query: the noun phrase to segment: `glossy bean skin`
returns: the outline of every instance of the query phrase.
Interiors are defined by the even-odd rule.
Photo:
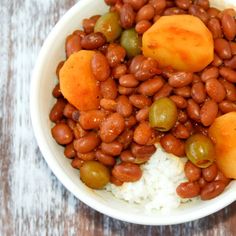
[[[63,115],[68,118],[72,118],[73,111],[74,113],[77,109],[69,103],[67,103],[63,111]]]
[[[115,185],[118,186],[122,186],[123,182],[117,179],[113,176],[110,177],[110,182]]]
[[[200,108],[198,104],[192,99],[190,99],[186,102],[188,102],[187,109],[187,113],[190,118],[196,121],[199,121],[200,119]]]
[[[134,23],[135,19],[135,13],[131,5],[126,3],[121,7],[120,14],[120,21],[121,25],[124,29],[128,29],[132,27]]]
[[[114,113],[107,117],[107,119],[102,122],[100,126],[100,136],[103,142],[109,143],[113,141],[121,134],[125,127],[125,121],[123,117],[118,113]]]
[[[166,7],[167,5],[166,0],[149,0],[149,2],[155,9],[155,13],[157,14],[161,14]]]
[[[214,79],[218,78],[219,74],[219,71],[217,67],[211,67],[207,69],[202,72],[201,77],[202,81],[205,82],[210,79]]]
[[[197,5],[191,5],[189,8],[189,12],[190,14],[199,18],[206,24],[208,22],[209,18],[209,17],[205,10],[201,7]]]
[[[163,87],[164,83],[163,79],[160,77],[157,76],[153,78],[146,81],[142,82],[138,88],[138,92],[146,96],[152,96],[156,93]]]
[[[114,141],[110,143],[106,143],[102,142],[101,147],[102,152],[108,155],[115,156],[116,156],[120,155],[121,151],[122,151],[123,147],[121,143],[117,141]]]
[[[191,90],[190,86],[186,86],[179,88],[175,88],[174,91],[175,94],[181,96],[185,98],[187,98],[191,97]]]
[[[185,111],[180,110],[179,112],[178,110],[178,119],[177,120],[181,123],[185,123],[188,119],[188,117]]]
[[[131,88],[136,87],[139,83],[139,82],[135,77],[133,74],[128,74],[121,76],[119,79],[119,84],[124,87]]]
[[[203,187],[201,191],[201,195],[200,195],[202,200],[209,200],[216,197],[221,194],[224,190],[226,186],[225,182],[218,180],[219,181],[214,181],[205,185],[205,187]]]
[[[81,39],[78,35],[72,34],[73,35],[69,35],[66,40],[65,46],[66,50],[66,54],[67,58],[74,53],[79,51],[80,49],[81,51]]]
[[[103,98],[110,99],[114,100],[117,96],[117,86],[115,81],[111,78],[108,79],[100,83],[100,88],[101,94]]]
[[[63,123],[59,123],[55,125],[51,130],[52,135],[54,139],[55,139],[58,144],[64,145],[68,144],[72,142],[74,136],[72,131],[69,127],[69,126]]]
[[[232,56],[231,50],[229,42],[224,39],[220,38],[216,38],[218,39],[215,39],[214,43],[214,47],[216,52],[221,59],[230,59]]]
[[[84,154],[88,153],[92,151],[100,144],[100,140],[97,134],[93,132],[91,132],[78,139],[74,140],[74,149],[78,152]]]
[[[175,88],[180,88],[188,85],[192,82],[193,78],[193,77],[192,73],[184,72],[175,72],[177,73],[173,73],[169,78],[169,82],[170,86],[174,87]]]
[[[190,182],[194,182],[199,180],[201,176],[201,168],[198,167],[193,164],[192,162],[188,161],[187,162],[185,165],[184,169],[185,175]]]
[[[134,133],[133,130],[127,129],[118,137],[117,141],[122,144],[124,149],[128,148],[129,146],[132,142]]]
[[[209,30],[210,30],[214,39],[218,38],[222,38],[222,33],[220,21],[216,18],[211,18],[213,19],[210,19],[207,25]]]
[[[117,0],[104,0],[107,5],[112,6],[116,4]]]
[[[123,162],[127,162],[134,163],[135,162],[135,158],[131,152],[130,150],[126,150],[122,152],[120,156],[121,161]]]
[[[134,106],[140,109],[144,108],[151,105],[151,100],[145,96],[143,95],[138,94],[134,94],[130,96],[129,99],[133,106]]]
[[[82,23],[84,31],[86,34],[92,33],[94,31],[94,27],[96,23],[96,19],[91,19],[91,18],[89,19],[85,18]]]
[[[232,55],[236,55],[236,43],[234,42],[229,42],[230,47]]]
[[[234,17],[229,14],[223,14],[222,19],[221,17],[221,22],[223,31],[226,38],[231,41],[232,40],[235,38],[236,34],[236,25]]]
[[[156,151],[156,147],[153,145],[139,145],[135,143],[132,143],[131,147],[131,151],[133,155],[136,159],[147,160],[151,157],[152,154]]]
[[[81,126],[84,130],[93,129],[98,129],[101,123],[105,118],[106,116],[104,112],[99,110],[89,110],[91,111],[81,112],[79,119],[79,122]]]
[[[142,172],[139,166],[133,163],[123,162],[119,164],[114,166],[114,167],[112,170],[112,175],[119,180],[123,182],[134,182],[138,181],[141,177],[142,176]]]
[[[93,151],[89,152],[84,154],[77,152],[77,157],[82,160],[85,161],[91,161],[95,159],[95,152]]]
[[[126,128],[130,128],[134,126],[135,124],[136,126],[137,121],[135,116],[132,115],[132,116],[126,118],[125,121],[125,126]]]
[[[62,119],[63,115],[63,112],[66,105],[67,104],[65,100],[61,98],[59,98],[52,108],[50,112],[49,117],[52,122],[56,122]]]
[[[160,90],[154,95],[154,99],[155,101],[159,99],[164,97],[168,97],[171,93],[173,91],[173,87],[172,87],[167,83],[165,84],[164,84]]]
[[[58,83],[54,88],[52,92],[52,95],[56,98],[58,98],[62,96],[61,89],[60,91],[60,86]]]
[[[138,144],[143,145],[147,144],[148,140],[151,138],[152,130],[148,122],[143,122],[139,124],[134,131],[134,138],[133,136],[134,141]]]
[[[191,92],[191,96],[194,101],[199,104],[200,104],[205,101],[206,97],[207,93],[206,95],[206,90],[204,84],[201,82],[197,82],[192,85]]]
[[[139,71],[140,67],[142,64],[146,59],[143,55],[138,55],[134,57],[133,57],[130,64],[129,68],[129,72],[133,74],[135,74]]]
[[[96,51],[91,61],[91,64],[92,72],[98,81],[105,81],[110,75],[110,69],[109,64],[106,57],[101,53]]]
[[[76,156],[76,152],[74,148],[73,143],[71,143],[67,145],[66,146],[64,150],[64,154],[67,158],[71,159],[75,157]]]
[[[172,133],[176,138],[181,139],[186,139],[190,136],[190,132],[187,127],[186,127],[182,124],[178,124],[174,129],[172,132]]]
[[[127,96],[122,95],[118,97],[117,102],[116,111],[124,117],[129,117],[132,113],[133,109],[132,105],[130,101]]]
[[[195,0],[194,3],[195,4],[201,7],[205,10],[208,10],[210,5],[209,0]]]
[[[132,94],[135,90],[135,88],[130,88],[124,87],[119,85],[118,88],[118,92],[122,95],[128,95]]]
[[[218,103],[224,100],[225,96],[226,96],[226,92],[222,84],[216,79],[211,79],[207,80],[205,85],[207,94],[213,99],[211,100],[213,100]]]
[[[84,161],[80,159],[77,157],[78,158],[74,158],[71,163],[71,166],[76,169],[80,169],[84,163]]]
[[[141,35],[142,34],[146,32],[151,26],[152,25],[151,22],[150,22],[147,20],[141,20],[135,25],[135,29],[137,33]]]
[[[236,56],[234,56],[229,60],[225,60],[224,63],[225,66],[230,68],[231,69],[236,69]]]
[[[218,112],[218,107],[217,103],[213,100],[206,100],[201,108],[200,112],[200,116],[201,122],[204,126],[209,126],[213,123],[217,116]]]
[[[234,84],[222,79],[218,81],[224,86],[226,92],[226,96],[227,100],[234,102],[236,101],[236,88]]]
[[[214,57],[212,63],[213,66],[218,67],[221,65],[222,65],[223,61],[216,53],[214,53]]]
[[[214,180],[217,181],[223,181],[226,185],[226,186],[230,183],[230,179],[226,177],[225,176],[222,172],[218,170],[218,172]]]
[[[176,0],[175,2],[178,7],[184,10],[187,10],[191,5],[191,0]]]
[[[177,15],[186,14],[186,10],[185,12],[183,9],[176,7],[169,7],[171,8],[167,8],[163,13],[164,16]]]
[[[127,66],[124,64],[120,64],[113,68],[112,72],[112,76],[117,79],[126,74],[128,69],[127,70]]]
[[[225,100],[226,101],[221,101],[223,102],[219,103],[219,107],[220,111],[222,111],[224,113],[233,112],[231,111],[236,111],[236,104],[233,102]]]
[[[63,66],[65,62],[63,61],[59,62],[59,64],[57,65],[56,72],[57,77],[59,80],[59,75],[60,71]]]
[[[208,14],[210,18],[216,18],[220,12],[220,10],[216,8],[212,7],[210,7],[207,11]]]
[[[228,81],[234,83],[236,83],[236,72],[233,70],[229,68],[225,67],[221,67],[219,71],[221,76],[223,77]]]
[[[135,11],[139,10],[143,5],[147,3],[147,0],[123,0],[124,3],[126,3],[130,4]]]
[[[124,60],[126,53],[125,49],[119,45],[114,43],[110,44],[109,45],[107,51],[106,56],[108,60],[108,62],[111,67],[115,67],[117,66],[124,61]]]
[[[216,177],[218,173],[218,169],[216,164],[214,162],[212,165],[206,168],[202,169],[202,175],[205,180],[205,181],[210,182],[212,182]]]
[[[104,98],[100,100],[100,104],[101,108],[102,108],[108,111],[116,111],[117,106],[117,102],[115,100],[111,99],[108,99]]]
[[[102,151],[101,150],[97,150],[95,153],[96,158],[98,161],[106,166],[114,166],[116,162],[115,158],[113,156],[106,154]]]
[[[178,195],[182,198],[192,198],[198,196],[200,193],[200,187],[198,183],[196,182],[184,182],[186,183],[182,183],[177,187],[176,191]]]
[[[83,129],[78,122],[77,124],[76,122],[74,129],[73,127],[73,131],[75,138],[75,139],[79,139],[87,134],[88,132]]]
[[[155,13],[155,9],[151,4],[147,4],[145,5],[141,8],[139,10],[137,13],[136,18],[136,22],[140,22],[142,20],[150,20],[154,17]]]
[[[187,103],[186,99],[180,96],[175,95],[171,95],[173,96],[170,96],[170,99],[176,104],[177,108],[182,109],[186,108],[187,107]]]
[[[136,114],[136,119],[139,123],[140,122],[147,120],[149,115],[149,109],[147,106],[146,108],[140,109]]]
[[[81,45],[83,49],[92,50],[96,49],[102,46],[106,43],[106,39],[104,35],[102,33],[98,32],[96,33],[92,33],[87,35],[83,38],[81,40]]]
[[[185,150],[184,143],[175,137],[171,134],[166,134],[168,135],[163,136],[160,141],[161,145],[167,153],[171,153],[177,156],[181,157],[185,155]]]

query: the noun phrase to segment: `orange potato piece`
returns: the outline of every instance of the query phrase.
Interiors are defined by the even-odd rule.
[[[97,80],[95,78],[92,72],[91,65],[91,60],[95,52],[87,50],[82,50],[75,53],[70,56],[64,64],[60,71],[59,75],[60,79],[60,88],[63,95],[67,100],[79,110],[84,111],[96,109],[99,107],[100,96],[100,92]]]
[[[172,68],[180,71],[195,72],[199,71],[206,67],[213,59],[214,55],[214,46],[212,34],[200,19],[194,16],[188,15],[173,15],[169,16],[164,16],[157,20],[155,24],[144,33],[142,40],[142,45],[143,54],[147,57],[155,58],[159,63],[161,67],[172,67]]]
[[[216,156],[216,162],[218,166],[219,169],[223,172],[226,177],[236,179],[236,112],[231,112],[217,118],[211,126],[209,130],[209,134],[211,138],[215,144]]]

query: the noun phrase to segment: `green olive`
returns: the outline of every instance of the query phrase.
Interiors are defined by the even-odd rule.
[[[141,40],[138,35],[134,28],[123,31],[123,32],[121,36],[121,40],[120,42],[122,47],[125,48],[127,54],[130,58],[140,54],[141,52]]]
[[[211,140],[207,136],[200,134],[195,134],[193,135],[187,139],[185,146],[185,150],[188,158],[192,163],[201,168],[206,168],[212,164],[214,162],[215,154],[214,146]]]
[[[80,177],[83,182],[89,187],[93,189],[101,189],[109,182],[110,178],[110,173],[108,168],[99,162],[95,161],[88,161],[84,163],[80,169]]]
[[[157,130],[165,132],[170,130],[175,124],[177,120],[178,113],[177,112],[177,108],[174,102],[170,99],[165,97],[166,98],[161,98],[154,102],[151,107],[149,111],[149,122],[151,126],[152,127],[157,129]]]
[[[122,30],[122,29],[119,23],[119,16],[117,12],[109,12],[100,17],[96,23],[94,28],[94,32],[101,32],[106,38],[108,42],[111,42],[120,37]]]

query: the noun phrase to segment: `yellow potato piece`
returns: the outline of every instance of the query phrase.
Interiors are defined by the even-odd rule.
[[[219,169],[223,172],[226,177],[236,179],[236,112],[231,112],[217,118],[211,126],[209,130],[209,134],[211,138],[215,144],[216,156],[216,162],[218,166]]]
[[[200,71],[208,65],[213,60],[214,54],[214,46],[212,34],[200,19],[194,16],[188,15],[174,15],[170,16],[164,16],[157,20],[155,24],[144,33],[142,40],[142,45],[143,54],[147,57],[155,58],[159,63],[161,67],[172,67],[172,68],[180,71],[195,72]]]
[[[59,75],[60,79],[60,88],[63,95],[66,99],[80,111],[84,111],[96,109],[99,107],[100,97],[100,92],[98,83],[94,76],[92,72],[91,65],[91,61],[93,56],[95,52],[87,50],[81,50],[71,55],[64,64],[60,71]]]

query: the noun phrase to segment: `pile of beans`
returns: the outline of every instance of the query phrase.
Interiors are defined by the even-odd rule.
[[[214,40],[215,54],[213,62],[200,73],[175,72],[170,68],[160,70],[155,59],[147,58],[140,54],[133,57],[127,57],[127,51],[120,44],[118,39],[112,42],[108,42],[105,36],[99,32],[94,32],[95,25],[100,16],[98,15],[83,20],[83,30],[77,30],[67,37],[65,46],[67,58],[73,53],[83,49],[96,51],[91,63],[92,70],[100,85],[101,97],[99,110],[93,110],[85,112],[79,111],[64,99],[60,91],[59,82],[54,89],[52,94],[57,100],[50,113],[50,120],[56,124],[52,129],[52,135],[58,143],[65,146],[64,155],[72,160],[72,166],[79,169],[87,161],[95,160],[108,167],[112,171],[110,181],[117,185],[127,182],[137,181],[141,176],[140,164],[145,163],[156,150],[155,143],[160,142],[165,151],[181,157],[185,156],[185,142],[192,134],[199,133],[207,136],[209,127],[218,116],[236,110],[236,45],[234,41],[236,34],[236,24],[235,19],[236,13],[232,8],[221,11],[209,6],[209,0],[104,0],[110,7],[110,12],[117,12],[122,30],[133,29],[140,37],[161,15],[190,14],[201,19],[212,33]],[[188,161],[185,167],[185,172],[188,182],[181,184],[177,189],[177,193],[182,197],[194,197],[200,194],[203,200],[212,198],[220,194],[229,182],[217,168],[215,164],[202,170]],[[174,102],[177,108],[177,120],[173,128],[167,132],[160,132],[151,127],[148,120],[150,107],[153,102],[164,97],[168,97]],[[60,62],[57,69],[57,77],[64,62]],[[130,53],[139,52],[140,47]]]

